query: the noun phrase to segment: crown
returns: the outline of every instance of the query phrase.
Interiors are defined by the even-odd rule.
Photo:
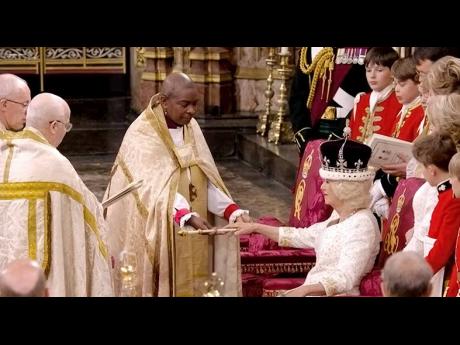
[[[346,137],[343,139],[326,141],[320,146],[321,158],[321,163],[320,176],[324,179],[342,181],[365,181],[374,177],[374,172],[368,169],[368,164],[372,151],[370,147],[366,145],[349,139]]]

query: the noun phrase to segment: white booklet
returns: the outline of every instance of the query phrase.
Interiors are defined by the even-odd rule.
[[[413,143],[394,138],[378,134],[373,134],[372,136],[366,144],[372,148],[372,154],[368,165],[379,168],[383,165],[390,164],[396,164],[401,163],[404,161],[397,156],[400,155],[406,157],[408,161],[412,156],[412,149]]]
[[[108,199],[102,202],[102,205],[104,209],[105,209],[112,204],[116,202],[125,196],[134,191],[138,189],[143,184],[143,180],[139,180],[134,182],[130,184],[122,190]]]

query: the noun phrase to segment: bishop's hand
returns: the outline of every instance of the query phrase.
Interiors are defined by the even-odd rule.
[[[188,221],[184,224],[191,226],[195,229],[197,230],[199,229],[204,230],[212,228],[212,226],[204,219],[203,218],[192,215]]]
[[[236,222],[245,223],[251,223],[253,222],[252,218],[247,214],[245,213],[240,216],[236,218]]]

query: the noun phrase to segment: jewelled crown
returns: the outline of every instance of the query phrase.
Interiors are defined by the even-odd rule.
[[[365,181],[374,177],[374,172],[368,169],[368,164],[372,151],[370,147],[364,144],[346,138],[344,139],[327,141],[320,146],[321,160],[320,176],[324,179],[342,181]]]

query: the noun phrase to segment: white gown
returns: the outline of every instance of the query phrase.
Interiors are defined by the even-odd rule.
[[[328,224],[339,219],[338,214],[334,211],[330,218],[323,222],[317,223],[307,228],[297,228],[281,227],[279,234],[279,245],[300,248],[311,247],[315,249],[317,258],[316,264],[307,275],[304,285],[320,283],[324,288],[328,296],[340,294],[359,295],[359,285],[363,276],[372,269],[379,250],[380,234],[377,222],[371,211],[367,209],[358,212],[341,222],[328,226]]]

